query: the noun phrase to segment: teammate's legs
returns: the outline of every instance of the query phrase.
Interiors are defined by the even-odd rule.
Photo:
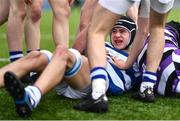
[[[99,3],[98,3],[93,15],[92,20],[88,33],[88,56],[90,63],[91,70],[92,90],[92,97],[95,99],[99,98],[102,94],[105,94],[106,87],[106,83],[107,73],[105,70],[106,66],[106,55],[104,42],[105,38],[109,31],[112,27],[116,21],[117,19],[121,17],[120,15],[127,11],[128,7],[130,7],[133,3],[125,1],[124,0],[126,7],[122,6],[122,3],[120,3],[116,1],[113,2],[108,4],[108,1],[100,0]],[[96,51],[98,50],[93,48],[98,48],[99,51]],[[122,7],[120,10],[117,8]]]
[[[150,19],[150,38],[147,50],[147,65],[145,74],[143,76],[143,82],[142,82],[140,91],[143,92],[143,90],[145,90],[147,86],[150,86],[152,89],[154,85],[155,84],[157,79],[156,74],[157,69],[159,65],[161,58],[162,58],[163,50],[165,42],[163,41],[164,39],[164,28],[165,24],[169,11],[172,7],[174,1],[172,0],[169,2],[171,3],[162,3],[152,0],[151,0],[151,4]],[[158,7],[158,9],[156,5],[160,5]],[[153,3],[158,2],[155,4]],[[170,7],[166,7],[169,6],[170,4]],[[166,9],[168,10],[165,10]]]
[[[25,37],[27,48],[28,51],[35,50],[41,49],[40,48],[40,21],[42,9],[43,0],[39,0],[37,1],[33,1],[32,4],[28,4],[27,7],[27,14],[25,26]]]
[[[12,61],[17,60],[17,59],[22,57],[23,56],[22,49],[22,43],[23,31],[24,19],[26,14],[25,13],[25,5],[24,0],[10,0],[10,9],[8,21],[7,31],[7,35],[8,45],[10,53],[10,60]]]
[[[138,16],[139,4],[141,3],[138,2],[136,3],[135,3],[130,7],[126,13],[126,15],[132,19],[137,23],[138,21]]]
[[[55,43],[56,47],[58,45],[62,45],[66,47],[68,47],[69,35],[69,25],[68,21],[70,13],[70,6],[68,0],[49,0],[49,2],[52,8],[53,12],[53,20],[52,29],[53,39]]]
[[[90,99],[83,102],[77,105],[76,104],[76,109],[88,111],[97,112],[106,112],[108,109],[108,103],[106,95],[105,95],[107,87],[106,81],[108,77],[107,78],[106,65],[106,55],[105,46],[104,41],[105,43],[105,38],[108,33],[113,26],[117,19],[121,17],[121,14],[125,13],[129,7],[134,3],[126,0],[124,0],[121,2],[115,0],[108,1],[110,0],[99,0],[99,2],[96,7],[96,8],[92,17],[92,21],[89,28],[88,33],[88,45],[87,43],[88,51],[88,57],[91,69],[90,76],[92,83],[92,94]],[[96,47],[97,48],[99,49],[97,51]],[[123,2],[124,4],[121,3]]]
[[[91,22],[92,15],[98,1],[96,0],[86,0],[83,6],[82,7],[81,11],[80,22],[77,35],[75,41],[75,42],[73,46],[73,48],[77,49],[81,54],[87,54],[87,35],[89,26]]]
[[[165,43],[163,40],[165,39],[164,36],[164,29],[167,17],[170,10],[173,6],[174,0],[163,0],[165,1],[160,0],[156,1],[157,0],[151,0],[150,19],[150,25],[149,29],[150,33],[150,36],[147,49],[147,54],[146,58],[147,64],[145,71],[144,73],[143,71],[142,82],[140,88],[140,92],[135,94],[134,97],[143,101],[151,102],[154,101],[155,97],[154,98],[153,88],[156,83],[157,79],[157,70],[161,60],[163,54],[163,50]]]

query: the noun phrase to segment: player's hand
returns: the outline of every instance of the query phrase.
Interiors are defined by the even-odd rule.
[[[123,69],[128,69],[128,68],[125,61],[122,60],[117,58],[115,55],[113,58],[112,56],[112,60],[115,62],[113,64],[117,66],[118,68]]]
[[[26,4],[32,4],[33,2],[33,0],[24,0]]]

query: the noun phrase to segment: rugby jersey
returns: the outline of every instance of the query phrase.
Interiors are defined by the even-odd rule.
[[[113,94],[121,94],[125,91],[129,90],[133,86],[141,81],[139,78],[140,76],[139,70],[136,63],[130,68],[126,70],[122,70],[117,67],[111,63],[114,61],[110,58],[113,56],[117,56],[118,58],[123,60],[126,61],[128,56],[128,53],[122,50],[121,50],[114,48],[110,42],[106,42],[105,44],[107,55],[107,65],[106,69],[108,74],[108,91]]]
[[[180,50],[178,46],[178,41],[180,41],[177,34],[174,30],[172,26],[166,26],[164,31],[165,35],[165,45],[163,53],[162,59],[158,68],[157,73],[157,80],[156,84],[154,88],[157,93],[161,95],[170,95],[174,93],[175,93],[175,89],[180,79]],[[146,66],[146,54],[149,37],[148,37],[144,46],[144,47],[137,60],[138,66],[142,74],[145,70]]]

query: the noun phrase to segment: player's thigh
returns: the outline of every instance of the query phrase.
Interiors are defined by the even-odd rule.
[[[150,8],[150,1],[148,0],[141,0],[140,6],[139,9],[139,17],[145,18],[149,18]]]
[[[138,15],[139,1],[138,3],[134,3],[128,10],[126,13],[126,15],[132,19],[137,23]]]
[[[10,2],[9,0],[0,0],[0,10],[3,10],[1,11],[0,12],[9,12],[9,8]]]
[[[13,11],[19,11],[24,12],[25,10],[25,4],[24,0],[10,0],[10,10]]]
[[[9,13],[9,7],[10,5],[9,0],[0,0],[0,22],[4,22],[3,23],[6,21],[7,21]],[[0,24],[1,26],[1,23]]]
[[[80,24],[81,24],[85,26],[86,26],[90,23],[94,9],[95,9],[97,2],[97,0],[86,0],[81,10],[81,15]]]
[[[90,34],[94,32],[98,32],[102,33],[107,34],[108,31],[112,28],[114,24],[121,16],[110,11],[101,6],[102,5],[97,4],[97,6],[95,10],[94,11],[92,18],[92,20],[89,31],[90,36],[92,35]]]

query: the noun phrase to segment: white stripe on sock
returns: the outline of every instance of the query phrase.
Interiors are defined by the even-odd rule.
[[[36,108],[41,98],[41,93],[39,89],[37,87],[33,86],[27,86],[25,89],[25,90],[28,94],[30,96],[30,100],[33,107],[34,108]]]

